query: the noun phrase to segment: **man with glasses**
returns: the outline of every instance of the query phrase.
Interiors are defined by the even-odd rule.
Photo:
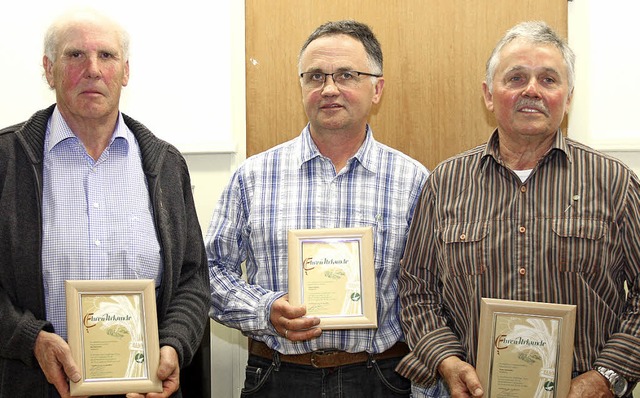
[[[411,384],[393,370],[407,350],[400,324],[397,286],[399,266],[415,205],[428,173],[425,167],[402,153],[377,142],[367,122],[372,106],[380,101],[384,84],[382,54],[379,43],[367,25],[353,21],[328,22],[317,28],[302,46],[298,63],[303,103],[309,122],[297,138],[250,158],[237,170],[223,193],[214,213],[206,240],[211,282],[212,306],[210,314],[216,320],[249,336],[249,358],[243,396],[278,397],[409,397]],[[288,300],[288,254],[287,231],[294,229],[349,228],[373,226],[375,279],[378,328],[373,329],[321,330],[318,317],[305,317],[306,307],[291,305]],[[247,280],[242,279],[241,264],[246,261]]]

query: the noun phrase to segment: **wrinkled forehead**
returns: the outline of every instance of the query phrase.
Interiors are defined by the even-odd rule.
[[[565,77],[568,73],[568,68],[560,50],[555,45],[548,43],[543,43],[522,39],[517,39],[507,44],[499,51],[496,72],[500,71],[504,72],[516,69],[521,70],[544,70],[549,71],[553,70]]]

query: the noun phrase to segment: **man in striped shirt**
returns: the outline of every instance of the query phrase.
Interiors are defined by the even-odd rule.
[[[367,121],[372,106],[380,101],[384,82],[382,75],[382,53],[378,41],[366,25],[353,21],[337,21],[321,25],[303,45],[299,58],[299,75],[304,106],[309,122],[298,137],[248,159],[233,175],[215,210],[206,241],[211,283],[212,317],[225,325],[239,329],[250,337],[249,358],[243,396],[268,397],[361,397],[374,398],[409,397],[410,382],[393,371],[401,357],[408,353],[400,325],[397,280],[399,265],[414,208],[428,171],[415,160],[376,141]],[[291,305],[288,300],[288,250],[287,231],[293,229],[351,228],[372,226],[378,329],[321,330],[318,317],[305,317],[306,307]],[[241,264],[246,261],[247,281],[243,280]]]
[[[421,196],[409,235],[400,281],[403,326],[412,351],[398,367],[399,372],[424,388],[420,396],[479,397],[484,393],[475,370],[477,349],[480,302],[482,297],[577,305],[577,314],[570,397],[630,396],[633,384],[640,378],[640,246],[640,182],[635,174],[621,162],[562,136],[560,126],[572,99],[574,79],[574,54],[562,39],[543,22],[524,22],[509,30],[494,50],[488,62],[483,90],[487,109],[494,113],[498,127],[486,144],[444,161],[433,172]],[[625,294],[625,281],[630,295]]]

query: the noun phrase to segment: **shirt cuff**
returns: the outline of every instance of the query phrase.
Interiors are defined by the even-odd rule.
[[[636,382],[640,381],[640,362],[636,359],[640,357],[640,338],[621,333],[615,333],[610,338],[605,345],[603,349],[599,354],[593,366],[602,366],[616,371],[629,382]]]
[[[420,340],[408,355],[404,357],[396,369],[398,373],[420,385],[430,385],[434,383],[439,376],[437,368],[441,361],[450,356],[457,356],[465,361],[465,352],[456,335],[448,328],[441,328],[427,334],[423,337]]]

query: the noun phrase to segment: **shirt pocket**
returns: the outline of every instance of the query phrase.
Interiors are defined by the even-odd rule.
[[[469,275],[481,275],[485,273],[487,266],[488,241],[489,229],[485,223],[457,223],[446,225],[442,231],[442,237],[445,248],[445,259],[449,275],[453,277],[459,277]]]
[[[552,222],[552,228],[557,244],[556,259],[560,272],[568,272],[591,273],[595,272],[602,268],[606,260],[603,254],[605,247],[605,238],[609,229],[607,223],[600,220],[578,219],[557,219]]]

